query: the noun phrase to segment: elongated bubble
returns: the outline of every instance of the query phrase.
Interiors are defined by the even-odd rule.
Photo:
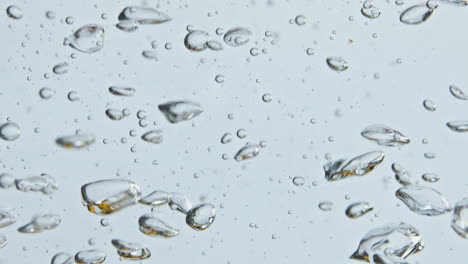
[[[432,14],[434,10],[434,9],[429,8],[426,4],[418,4],[420,5],[415,5],[410,7],[401,13],[400,17],[400,21],[405,24],[411,25],[415,25],[420,24],[426,21]]]
[[[458,86],[454,85],[450,85],[449,88],[450,93],[456,98],[462,100],[468,100],[468,95],[466,95],[464,91],[459,88]]]
[[[234,155],[234,159],[239,162],[242,161],[250,159],[255,157],[258,156],[260,149],[258,145],[259,144],[248,144],[243,147]]]
[[[65,252],[61,252],[54,255],[51,261],[51,264],[74,264],[75,262],[73,256]]]
[[[400,223],[398,224],[391,224],[383,227],[370,230],[360,241],[358,249],[352,254],[351,259],[366,261],[371,262],[375,260],[374,256],[384,256],[401,261],[399,262],[388,262],[391,263],[404,263],[403,260],[412,255],[419,252],[425,247],[418,230],[414,227],[405,223]]]
[[[153,50],[145,50],[142,52],[142,56],[147,59],[150,60],[155,60],[157,61],[158,59],[157,52]]]
[[[356,218],[360,217],[369,212],[373,210],[373,206],[368,202],[356,202],[358,203],[354,203],[348,206],[345,212],[345,213],[348,217],[353,219]]]
[[[464,238],[468,238],[468,198],[465,198],[460,201],[456,203],[454,209],[451,224],[452,229],[460,236]]]
[[[138,21],[132,20],[121,20],[116,25],[117,28],[125,32],[133,32],[137,30],[140,26],[140,24]]]
[[[166,14],[153,8],[147,7],[130,6],[125,8],[121,12],[118,17],[119,21],[135,21],[142,25],[145,24],[158,24],[166,22],[172,19]]]
[[[327,57],[326,61],[328,66],[333,70],[340,72],[347,70],[349,67],[348,63],[341,57],[333,56],[329,57]]]
[[[197,103],[188,101],[171,101],[166,103],[158,105],[159,110],[164,114],[169,122],[173,123],[177,123],[190,120],[203,112],[203,108]]]
[[[224,49],[223,45],[219,42],[214,40],[210,40],[206,42],[206,46],[211,50],[215,51],[219,51]]]
[[[111,214],[126,207],[137,204],[141,197],[140,187],[130,180],[122,179],[111,179],[109,180],[103,180],[86,184],[81,187],[81,191],[83,202],[90,212],[101,215]]]
[[[109,119],[117,121],[123,119],[125,116],[122,110],[113,108],[110,108],[105,111],[106,116],[109,118]]]
[[[221,143],[223,144],[227,144],[231,142],[232,142],[233,138],[232,134],[228,132],[224,134],[221,139]]]
[[[55,91],[47,87],[44,87],[39,90],[39,95],[42,99],[47,100],[51,98],[52,98],[55,93]]]
[[[114,95],[119,96],[132,96],[134,95],[136,91],[135,89],[131,87],[117,86],[112,86],[108,88],[109,92]]]
[[[468,120],[462,120],[458,121],[452,121],[445,124],[452,130],[458,132],[464,132],[468,131]]]
[[[69,64],[67,62],[63,62],[63,63],[58,64],[53,67],[53,72],[56,74],[61,75],[67,73],[68,71]]]
[[[11,18],[19,20],[20,19],[23,17],[23,12],[18,6],[12,5],[10,6],[8,6],[6,10],[7,15]]]
[[[173,210],[179,211],[180,212],[184,214],[187,214],[192,208],[192,204],[186,197],[186,196],[180,193],[175,193],[175,192],[171,194],[171,198],[170,199],[168,202],[169,207]]]
[[[139,218],[138,223],[139,221],[139,228],[141,232],[149,236],[153,236],[167,238],[178,236],[180,232],[176,229],[170,226],[163,221],[151,215],[144,215]]]
[[[163,137],[162,130],[152,130],[147,132],[141,136],[142,140],[146,141],[147,142],[155,144],[159,144],[163,142]]]
[[[421,177],[424,181],[432,183],[437,182],[438,182],[440,178],[439,177],[437,174],[433,173],[426,173],[421,176]]]
[[[432,112],[436,110],[436,104],[431,100],[427,100],[427,99],[423,101],[423,105],[425,109]]]
[[[14,216],[9,213],[9,212],[3,209],[0,209],[0,228],[2,228],[13,224],[16,223],[16,220]]]
[[[331,211],[333,209],[334,205],[334,203],[330,201],[323,201],[318,204],[319,209],[325,212]]]
[[[396,163],[393,163],[391,168],[395,174],[395,178],[401,185],[406,186],[414,184],[418,183],[417,182],[405,168],[400,165]]]
[[[78,264],[100,264],[105,262],[107,256],[106,255],[103,251],[95,249],[90,249],[92,250],[87,250],[79,251],[75,256],[75,262]]]
[[[25,225],[18,228],[18,231],[22,233],[39,233],[44,231],[47,230],[55,229],[61,223],[61,219],[60,216],[53,214],[46,214],[42,215],[39,215],[34,217],[31,222]]]
[[[0,248],[1,248],[5,247],[8,243],[6,235],[5,235],[1,233],[0,234]]]
[[[151,251],[146,247],[139,243],[133,242],[129,242],[124,240],[118,239],[113,239],[111,242],[116,249],[119,256],[124,259],[135,260],[141,260],[148,259],[151,255]]]
[[[468,0],[441,0],[441,2],[444,2],[452,4],[458,6],[464,6],[468,5]]]
[[[239,27],[228,30],[223,37],[225,43],[231,46],[241,46],[247,43],[250,39],[252,35],[252,32],[248,29],[240,27]]]
[[[216,212],[214,205],[210,204],[201,204],[192,208],[187,214],[186,219],[186,223],[193,229],[201,231],[206,229],[211,226],[211,225],[214,221],[215,220]]]
[[[165,191],[156,190],[140,199],[139,203],[147,205],[155,206],[159,206],[165,204],[169,202],[171,198],[171,194]]]
[[[33,176],[25,178],[17,179],[15,179],[15,185],[17,190],[25,192],[41,192],[45,194],[50,194],[57,190],[58,190],[59,187],[55,180],[52,176],[45,174],[40,175],[42,176]]]
[[[385,156],[383,152],[377,151],[372,151],[374,152],[369,152],[352,159],[348,161],[344,159],[342,159],[332,162],[327,163],[324,167],[325,173],[325,178],[329,181],[334,181],[346,178],[350,176],[362,176],[367,174],[383,161]]]
[[[64,41],[64,45],[68,45],[77,50],[86,53],[93,53],[98,51],[102,49],[104,44],[104,38],[105,34],[104,29],[102,26],[95,24],[89,24],[80,28],[76,31]]]
[[[384,125],[372,125],[365,128],[361,133],[363,137],[369,140],[374,141],[379,145],[392,147],[408,144],[411,140],[398,131]]]
[[[70,135],[62,136],[56,139],[56,143],[61,146],[68,149],[79,149],[84,148],[94,143],[96,138],[92,135],[88,134],[79,134],[77,135]]]
[[[398,198],[406,204],[410,210],[420,215],[435,216],[447,213],[452,210],[447,200],[443,197],[441,193],[434,189],[429,187],[420,186],[414,185],[403,187],[397,190],[395,194],[397,198]]]

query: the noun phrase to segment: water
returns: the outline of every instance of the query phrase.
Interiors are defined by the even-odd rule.
[[[466,197],[467,178],[464,172],[468,105],[465,99],[468,80],[466,73],[466,1],[442,0],[436,9],[425,1],[247,1],[243,2],[131,1],[12,1],[3,4],[0,31],[4,39],[1,53],[0,124],[13,123],[19,127],[5,134],[20,136],[13,140],[0,139],[0,208],[16,220],[2,217],[0,231],[9,242],[0,249],[0,263],[50,263],[58,253],[65,253],[53,262],[73,263],[76,252],[95,249],[106,255],[105,263],[133,262],[190,263],[360,263],[349,258],[366,232],[402,220],[420,231],[426,247],[421,253],[400,257],[399,253],[415,246],[390,234],[384,243],[376,243],[367,259],[371,263],[463,263],[466,245],[463,208],[456,225],[462,235],[453,230],[452,211],[436,216],[418,215],[394,195],[399,188],[418,186],[434,188],[454,207]],[[139,193],[125,185],[121,188],[100,188],[90,196],[92,204],[83,205],[80,187],[107,179],[129,181],[140,189]],[[17,229],[31,223],[35,215],[55,214],[62,220],[56,228],[36,233],[20,233]],[[421,24],[411,25],[400,22],[400,14],[414,5],[425,5],[411,19],[421,19],[432,8],[431,15]],[[111,243],[113,239],[141,244],[128,252],[119,252]],[[164,113],[157,107],[168,102],[188,102],[195,105],[171,109]],[[195,51],[187,48],[184,41],[188,33],[197,31],[206,32],[189,41]],[[438,208],[417,195],[412,195],[421,208]],[[145,260],[128,260],[121,257],[141,257],[144,248],[151,250],[152,256]],[[147,214],[160,220],[148,221],[143,233],[138,220]],[[85,25],[99,25],[93,30],[84,30],[77,40],[73,34]],[[384,126],[367,134],[368,139],[360,134],[365,128],[379,124]],[[192,214],[199,204],[211,204],[204,213]],[[326,179],[322,166],[330,162],[335,165]],[[332,61],[334,69],[327,64],[327,57],[341,57],[344,61]],[[215,219],[207,229],[198,232],[210,221],[214,207]],[[115,121],[105,114],[107,109],[115,109],[114,115]],[[392,164],[400,164],[399,172],[392,170]],[[102,262],[100,254],[89,262]],[[13,13],[9,6],[16,6],[21,12]],[[69,67],[53,68],[66,62]],[[89,205],[99,214],[88,212]],[[370,152],[375,154],[354,159]]]

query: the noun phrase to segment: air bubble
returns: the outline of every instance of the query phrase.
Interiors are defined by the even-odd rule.
[[[9,17],[15,19],[21,19],[23,16],[23,11],[18,7],[14,5],[12,5],[7,7],[6,12]]]
[[[19,138],[20,136],[20,130],[19,126],[15,123],[11,122],[8,122],[1,125],[0,126],[0,138],[6,141],[13,141]]]
[[[231,46],[241,46],[245,44],[250,40],[252,33],[251,31],[245,28],[237,27],[239,28],[234,28],[226,32],[223,39],[225,43]]]

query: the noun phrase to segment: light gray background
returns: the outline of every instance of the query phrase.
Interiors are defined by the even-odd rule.
[[[465,260],[467,242],[450,229],[450,214],[436,217],[418,216],[396,200],[394,193],[399,186],[390,169],[390,164],[397,161],[417,177],[427,172],[439,173],[441,181],[430,185],[441,192],[453,203],[467,196],[466,151],[468,135],[449,131],[444,122],[467,118],[468,103],[454,98],[448,91],[450,83],[468,91],[467,42],[468,8],[441,5],[427,22],[418,26],[401,25],[398,18],[401,11],[422,1],[406,0],[402,7],[391,1],[374,0],[383,13],[378,19],[370,20],[361,15],[362,1],[214,1],[145,1],[167,13],[174,19],[166,24],[144,26],[130,34],[114,28],[119,13],[125,6],[146,4],[139,1],[96,1],[24,0],[0,2],[0,11],[15,3],[25,12],[22,20],[12,20],[3,10],[0,15],[1,55],[0,119],[3,123],[9,117],[21,127],[21,137],[13,142],[0,141],[2,172],[9,172],[18,178],[47,173],[55,177],[61,188],[49,198],[39,193],[24,193],[14,190],[0,190],[0,208],[12,208],[18,223],[0,230],[7,235],[9,244],[0,250],[0,264],[48,263],[55,253],[65,251],[73,254],[79,250],[97,248],[108,253],[108,263],[118,262],[118,256],[109,241],[114,238],[140,242],[149,246],[154,255],[144,263],[360,263],[348,259],[367,230],[402,220],[419,228],[427,247],[422,252],[409,258],[409,262],[431,264]],[[197,232],[185,225],[184,216],[165,207],[157,210],[159,216],[181,230],[180,236],[169,240],[147,237],[138,231],[137,219],[151,208],[139,205],[109,216],[110,227],[99,226],[101,217],[91,214],[81,205],[80,186],[91,181],[120,177],[130,179],[140,184],[144,193],[159,189],[184,193],[197,204],[202,196],[218,208],[217,219],[207,231]],[[350,158],[372,150],[383,150],[386,154],[385,161],[367,176],[330,183],[324,180],[322,167],[328,152],[335,158]],[[215,33],[216,28],[248,27],[253,33],[252,41],[241,47],[224,46],[224,51],[189,52],[183,45],[187,24],[208,31],[213,38],[222,41]],[[88,22],[105,26],[106,38],[102,51],[88,55],[62,45],[63,39]],[[362,138],[359,133],[366,125],[383,123],[400,131],[412,139],[411,144],[399,148],[380,147]],[[157,109],[159,102],[187,99],[200,103],[206,111],[189,123],[169,124]],[[20,234],[15,229],[40,213],[56,213],[62,216],[62,223],[57,229],[38,234]],[[62,149],[53,143],[57,136],[74,133],[78,129],[96,135],[98,141],[87,150],[78,151]],[[269,145],[254,159],[240,163],[220,158],[224,152],[233,155],[244,143],[265,140]],[[375,207],[374,212],[353,221],[343,213],[348,204],[361,200],[370,201]],[[325,61],[327,56],[343,56],[351,67],[339,75],[327,67]],[[155,127],[164,131],[164,142],[158,146],[143,142],[139,135]],[[128,85],[138,90],[132,98],[119,98],[106,91],[110,85]],[[129,108],[133,115],[120,121],[109,120],[103,112],[108,107]],[[248,137],[222,146],[220,139],[225,132],[234,133],[241,128],[248,130]],[[141,51],[151,49],[152,40],[158,41],[158,62],[142,58]],[[39,89],[45,86],[56,89],[55,97],[46,101],[37,96]],[[52,66],[65,61],[70,64],[69,73],[59,76],[52,73]],[[147,110],[150,126],[140,129],[136,115],[137,110]],[[429,112],[421,106],[424,98],[437,102],[437,111]],[[331,212],[319,211],[318,202],[332,200],[335,205]],[[307,23],[302,27],[288,22],[299,14],[307,17]],[[290,179],[295,176],[305,177],[306,185],[297,188]],[[66,94],[74,89],[81,101],[69,102]],[[254,58],[248,53],[251,48],[267,49]],[[264,93],[272,93],[273,101],[267,105],[261,98]],[[57,18],[51,21],[44,16],[47,10],[55,11]],[[223,85],[213,81],[218,73],[226,76]],[[435,152],[436,160],[424,159],[424,152]],[[62,22],[68,16],[75,18],[72,26]],[[306,55],[306,48],[315,48],[315,55]],[[265,38],[265,31],[272,31],[276,37]],[[138,131],[138,137],[128,136],[131,129]],[[87,245],[90,238],[96,239],[96,246]],[[173,49],[165,50],[164,43],[172,43]],[[119,141],[122,137],[129,139],[125,145]],[[426,146],[420,142],[423,138],[430,140]],[[102,12],[110,17],[103,21]]]

